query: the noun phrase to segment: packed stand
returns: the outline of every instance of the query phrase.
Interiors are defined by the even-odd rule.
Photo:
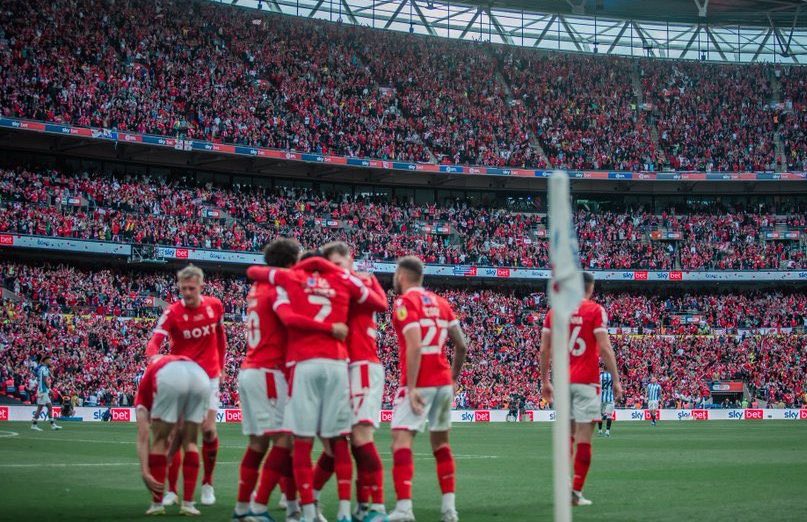
[[[604,292],[596,297],[609,312],[609,325],[631,405],[652,373],[660,378],[671,401],[674,394],[694,397],[708,380],[737,378],[745,380],[764,396],[785,400],[798,396],[807,375],[807,297],[803,292],[669,293],[635,292]],[[18,295],[19,303],[7,298],[2,304],[3,321],[0,327],[1,383],[11,377],[18,397],[20,384],[24,392],[33,361],[46,352],[54,355],[58,390],[63,394],[78,395],[84,404],[131,405],[131,393],[144,365],[144,348],[160,310],[160,300],[169,303],[178,298],[172,274],[103,270],[90,271],[63,265],[34,266],[5,262],[0,273],[3,286]],[[469,362],[460,382],[460,406],[471,408],[500,408],[513,393],[523,394],[531,405],[540,408],[538,352],[542,321],[547,309],[545,294],[513,291],[438,289],[455,307],[470,342]],[[205,291],[222,299],[226,310],[229,351],[223,383],[223,403],[237,405],[236,376],[246,349],[244,319],[248,283],[241,277],[209,275]],[[384,403],[391,404],[398,379],[398,345],[387,315],[379,318],[379,350],[388,374]]]
[[[779,120],[778,133],[783,145],[786,167],[792,171],[807,171],[807,68],[801,67],[787,67],[775,70],[776,75],[781,86],[783,105],[778,115]]]
[[[304,189],[200,185],[185,180],[170,182],[144,177],[118,177],[95,173],[69,174],[54,170],[0,169],[0,232],[144,244],[257,252],[266,242],[280,235],[298,238],[303,244],[321,244],[330,240],[343,240],[355,246],[361,259],[391,261],[404,254],[415,253],[431,264],[473,265],[532,268],[547,268],[546,215],[536,212],[520,212],[472,205],[457,201],[442,205],[338,194],[327,194]],[[624,210],[620,212],[579,209],[576,217],[582,264],[593,269],[797,269],[807,267],[804,214],[796,210],[780,216],[762,208],[757,214],[738,210],[713,209],[684,214]],[[764,234],[779,225],[802,234],[795,240],[768,241]],[[679,233],[679,239],[670,242],[654,238],[655,233]]]
[[[12,0],[0,12],[0,111],[8,116],[305,152],[419,162],[541,168],[656,170],[662,167],[727,171],[772,169],[775,165],[774,146],[775,116],[769,106],[772,97],[767,65],[717,65],[694,62],[638,61],[622,58],[554,53],[441,39],[264,13],[205,2],[74,0],[58,2]],[[797,164],[804,161],[804,111],[786,116],[781,130],[788,157]],[[799,106],[801,79],[784,83],[785,93]],[[641,93],[633,85],[636,78],[641,78]]]

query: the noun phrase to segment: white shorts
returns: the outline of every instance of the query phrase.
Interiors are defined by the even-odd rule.
[[[572,383],[570,388],[571,408],[571,419],[578,423],[595,422],[601,420],[600,395],[600,386],[593,384],[586,384]]]
[[[44,393],[38,393],[37,395],[37,399],[36,404],[39,406],[43,406],[52,405],[52,402],[49,391]]]
[[[284,417],[284,427],[295,435],[306,437],[320,436],[326,438],[348,435],[351,430],[350,397],[347,361],[322,358],[317,358],[299,362],[293,367],[289,389],[289,398]]]
[[[648,401],[648,409],[651,410],[657,410],[659,406],[659,401],[655,400],[656,401]]]
[[[209,378],[209,385],[210,389],[209,400],[209,405],[207,409],[217,411],[220,405],[220,378],[216,377],[217,378]]]
[[[614,403],[612,402],[603,402],[605,403],[601,403],[601,416],[605,417],[605,415],[609,417],[613,415],[614,411]]]
[[[242,431],[244,435],[270,435],[282,431],[283,426],[284,414],[288,400],[288,386],[283,372],[276,369],[263,369],[252,368],[241,370],[238,377],[238,389],[241,403],[242,417]]]
[[[349,370],[350,392],[350,400],[352,413],[351,422],[353,426],[363,423],[371,424],[377,429],[379,425],[379,420],[385,381],[385,374],[383,364],[365,362],[350,363]]]
[[[450,384],[445,386],[416,388],[425,403],[422,414],[418,415],[412,410],[406,387],[398,389],[394,403],[391,430],[405,430],[417,432],[423,432],[428,420],[430,431],[435,432],[448,431],[451,426],[451,411],[453,399],[453,388]]]
[[[188,422],[201,423],[205,417],[209,406],[211,380],[199,365],[191,361],[173,361],[159,370],[156,376],[156,391],[150,414],[152,419],[170,423],[175,423],[182,419]]]

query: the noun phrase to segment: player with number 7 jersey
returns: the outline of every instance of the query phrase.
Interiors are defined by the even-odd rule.
[[[314,520],[316,515],[313,491],[313,468],[311,457],[314,436],[332,440],[337,466],[346,466],[347,470],[337,469],[337,477],[348,475],[347,481],[339,480],[339,508],[338,521],[350,520],[351,466],[349,450],[345,438],[351,431],[351,412],[349,398],[348,365],[348,351],[345,343],[323,332],[287,325],[287,364],[290,368],[289,391],[290,397],[284,419],[284,426],[295,435],[293,458],[294,476],[298,487],[305,520]],[[263,267],[253,267],[248,270],[248,277],[257,280],[264,279],[286,294],[293,310],[298,314],[318,322],[347,323],[351,303],[365,303],[379,311],[385,310],[387,305],[385,296],[371,293],[361,280],[346,270],[320,257],[313,257],[300,262],[291,270],[272,269]]]

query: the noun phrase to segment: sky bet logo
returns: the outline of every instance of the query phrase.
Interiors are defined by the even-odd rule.
[[[460,421],[463,422],[472,422],[474,419],[474,412],[469,411],[466,411],[462,412]]]
[[[728,414],[729,419],[743,419],[743,410],[730,410]]]
[[[475,411],[474,414],[474,422],[490,422],[490,411],[485,410],[483,411]]]
[[[242,422],[242,414],[240,409],[226,409],[224,415],[226,423],[238,423]]]
[[[745,409],[745,420],[763,420],[763,409]]]
[[[691,416],[693,420],[700,421],[704,421],[709,419],[709,414],[708,410],[702,409],[695,409],[691,411]]]
[[[785,419],[790,420],[807,420],[807,409],[801,409],[797,411],[795,410],[786,410],[784,415]],[[2,420],[1,411],[0,413],[0,420]]]
[[[6,406],[0,406],[0,421],[8,421],[9,419],[9,408]]]
[[[111,421],[116,422],[131,422],[131,410],[128,408],[111,408]]]
[[[390,423],[392,422],[393,414],[392,410],[381,410],[380,415],[380,421],[383,423]]]

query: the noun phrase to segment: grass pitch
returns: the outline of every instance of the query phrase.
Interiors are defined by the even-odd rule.
[[[595,505],[573,510],[576,521],[732,520],[807,520],[807,423],[795,421],[767,421],[761,422],[713,421],[705,422],[665,422],[654,428],[645,423],[615,423],[611,439],[594,439],[593,462],[585,492]],[[139,477],[134,441],[135,424],[65,423],[62,432],[51,432],[45,422],[42,433],[30,431],[28,423],[8,422],[0,424],[0,520],[142,520],[150,499]],[[550,424],[455,424],[452,444],[457,460],[457,507],[463,522],[552,520],[551,431]],[[235,499],[238,465],[246,443],[238,425],[220,425],[221,446],[215,480],[218,503],[212,507],[199,506],[206,520],[228,521]],[[439,521],[440,497],[427,437],[419,436],[415,450],[414,514],[423,522]],[[382,427],[377,438],[387,469],[387,509],[394,505],[388,427]],[[331,519],[335,516],[335,485],[332,479],[324,493],[324,514]],[[168,518],[178,516],[176,507],[169,509]],[[284,515],[276,509],[271,513],[282,521]],[[277,491],[269,502],[276,506]]]

